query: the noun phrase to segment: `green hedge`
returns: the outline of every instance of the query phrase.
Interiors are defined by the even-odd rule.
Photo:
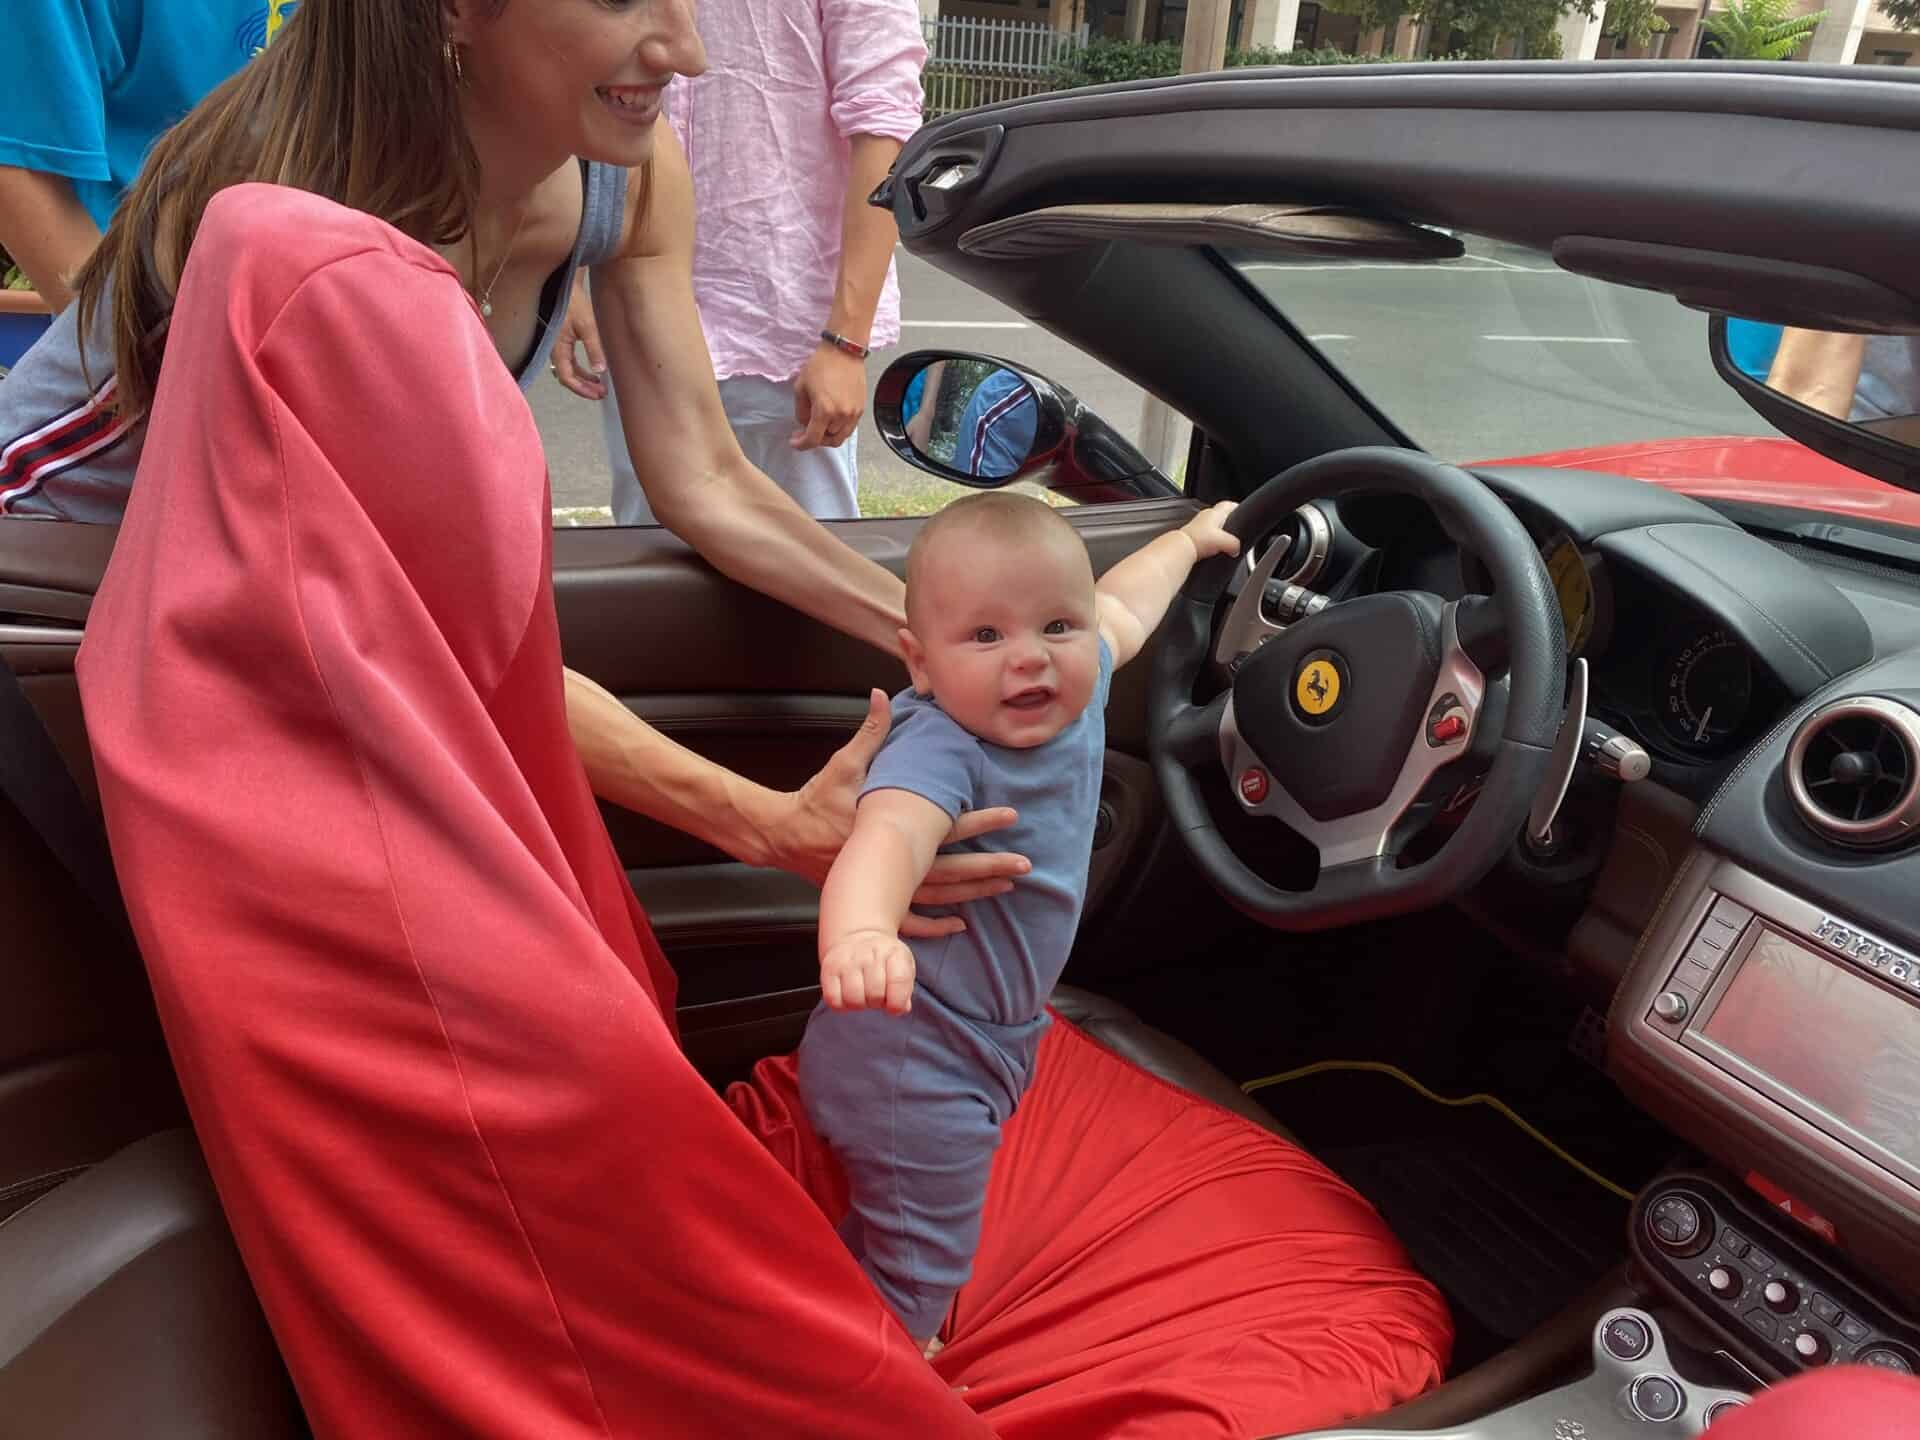
[[[1055,69],[1056,87],[1064,89],[1180,74],[1181,43],[1170,41],[1142,43],[1097,38]],[[1281,50],[1265,47],[1228,50],[1224,61],[1227,68],[1291,65],[1299,66],[1394,62],[1408,57],[1350,54],[1330,47],[1311,50]]]
[[[27,290],[33,288],[32,284],[14,263],[3,247],[0,247],[0,289]]]

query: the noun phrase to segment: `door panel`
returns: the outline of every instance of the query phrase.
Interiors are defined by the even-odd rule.
[[[553,537],[555,594],[567,662],[600,682],[672,738],[763,784],[791,790],[808,778],[858,727],[870,688],[894,691],[906,680],[897,662],[766,597],[724,579],[664,530],[558,530]],[[606,810],[617,851],[683,979],[681,1016],[691,1055],[711,1072],[734,1071],[750,1059],[792,1045],[817,994],[814,940],[818,896],[811,885],[782,873],[751,870],[685,835],[626,812]],[[91,800],[95,786],[72,669],[79,623],[112,551],[112,529],[0,519],[0,652],[14,666]],[[1157,794],[1145,761],[1147,659],[1117,675],[1109,706],[1109,747],[1101,833],[1090,884],[1084,936],[1098,931],[1101,911],[1143,863],[1161,823]],[[1064,511],[1089,545],[1096,573],[1192,514],[1187,501],[1168,501]],[[835,534],[898,574],[919,521],[837,523]],[[68,1087],[77,1130],[115,1124],[80,1067]],[[86,1037],[47,1018],[37,1033],[60,1040],[37,1053],[82,1055]],[[27,993],[28,979],[0,972],[7,994]],[[38,949],[51,965],[65,945],[49,941]],[[30,904],[32,889],[5,897],[10,905]]]
[[[754,780],[779,789],[794,789],[816,771],[859,725],[869,689],[896,690],[906,680],[898,663],[776,602],[721,578],[661,531],[599,531],[555,534],[555,588],[567,658],[680,743]],[[698,841],[629,813],[606,810],[609,827],[632,882],[682,979],[680,1018],[688,1054],[715,1077],[737,1074],[756,1057],[792,1048],[817,997],[817,891],[796,877],[737,865]],[[1141,870],[1162,816],[1145,753],[1147,659],[1143,657],[1117,675],[1111,698],[1101,834],[1090,879],[1083,938],[1097,945],[1102,914],[1127,876]],[[1064,511],[1088,544],[1096,573],[1192,514],[1191,504],[1175,501]],[[917,521],[866,521],[835,525],[835,533],[878,563],[900,573]]]

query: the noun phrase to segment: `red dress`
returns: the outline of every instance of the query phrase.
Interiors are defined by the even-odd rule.
[[[294,191],[250,184],[225,191],[207,208],[181,288],[137,483],[78,667],[114,852],[196,1128],[252,1276],[318,1436],[1249,1436],[1325,1423],[1411,1395],[1438,1378],[1450,1338],[1445,1309],[1365,1204],[1291,1146],[1166,1086],[1058,1027],[996,1169],[983,1249],[937,1372],[898,1330],[831,1229],[832,1163],[792,1122],[790,1072],[776,1065],[723,1103],[683,1059],[673,1030],[673,977],[632,897],[567,734],[550,578],[548,490],[536,427],[455,276],[434,254],[368,217]]]

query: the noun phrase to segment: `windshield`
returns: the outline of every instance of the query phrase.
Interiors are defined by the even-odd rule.
[[[1728,447],[1699,444],[1704,439],[1770,437],[1784,453],[1752,459],[1752,467],[1777,475],[1784,465],[1799,482],[1900,491],[1825,461],[1780,436],[1717,375],[1710,353],[1707,317],[1664,295],[1589,279],[1560,269],[1545,252],[1480,237],[1461,236],[1468,253],[1452,261],[1291,262],[1251,253],[1227,254],[1239,272],[1365,396],[1415,443],[1445,461],[1468,463],[1552,456],[1555,462],[1665,480],[1682,478],[1689,457],[1702,476],[1727,476]]]

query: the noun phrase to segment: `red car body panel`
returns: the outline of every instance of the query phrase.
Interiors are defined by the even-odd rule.
[[[1826,458],[1797,442],[1785,438],[1718,436],[1684,438],[1565,450],[1486,463],[1496,466],[1536,466],[1601,471],[1643,480],[1705,500],[1731,500],[1920,528],[1920,495],[1904,491]]]

